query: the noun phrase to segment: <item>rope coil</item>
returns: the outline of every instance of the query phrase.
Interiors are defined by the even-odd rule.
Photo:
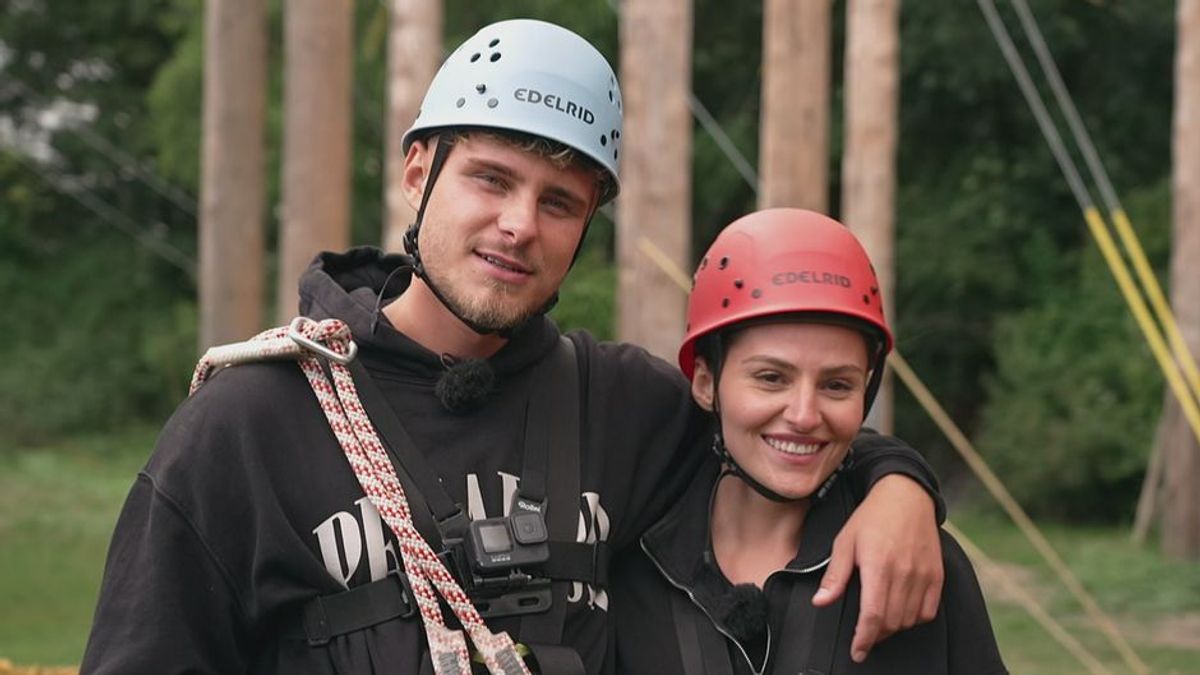
[[[416,528],[404,490],[384,447],[360,400],[347,364],[358,350],[345,323],[335,319],[316,321],[298,316],[289,326],[269,329],[245,342],[210,348],[196,366],[189,394],[196,392],[217,369],[240,363],[265,360],[295,359],[300,365],[363,491],[399,540],[403,572],[410,583],[420,614],[436,675],[471,675],[470,655],[464,633],[445,626],[438,600],[439,594],[453,612],[492,675],[531,675],[510,636],[506,632],[494,633],[489,630],[469,598]],[[322,368],[318,355],[327,357],[332,383]]]

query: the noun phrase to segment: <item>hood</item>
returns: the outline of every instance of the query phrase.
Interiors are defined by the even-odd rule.
[[[337,318],[347,323],[360,350],[360,355],[371,368],[435,380],[445,369],[442,356],[420,345],[395,329],[380,311],[376,322],[376,307],[383,308],[405,291],[411,282],[411,272],[401,269],[388,282],[388,276],[408,261],[406,256],[385,253],[376,247],[356,247],[340,253],[324,252],[318,255],[300,280],[300,314],[315,319]],[[544,356],[554,345],[560,333],[549,317],[537,316],[517,331],[501,349],[487,360],[498,377],[525,369]],[[388,286],[377,304],[386,281]]]

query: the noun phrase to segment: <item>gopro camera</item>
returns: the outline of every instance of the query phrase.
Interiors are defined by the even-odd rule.
[[[537,567],[543,564],[549,559],[548,534],[541,507],[518,498],[508,517],[490,518],[471,522],[466,543],[471,553],[471,560],[474,571],[487,575],[519,568]]]

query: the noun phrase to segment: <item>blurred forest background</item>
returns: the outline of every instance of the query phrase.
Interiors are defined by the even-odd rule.
[[[1085,228],[1082,217],[973,1],[903,3],[896,241],[897,345],[1027,510],[1040,519],[1078,525],[1128,527],[1136,505],[1163,400],[1163,379]],[[83,448],[94,457],[148,452],[149,434],[184,396],[197,352],[196,256],[201,116],[203,2],[199,0],[3,0],[0,4],[0,417],[0,464],[39,448]],[[1175,18],[1172,0],[1043,0],[1032,3],[1058,64],[1156,269],[1165,271],[1170,240],[1170,152]],[[695,0],[693,90],[751,163],[757,159],[763,12],[760,3]],[[352,239],[355,244],[381,244],[388,11],[385,2],[356,2]],[[455,46],[486,22],[529,15],[563,24],[586,36],[617,64],[617,14],[603,0],[446,0],[446,45]],[[755,195],[709,134],[697,126],[693,143],[693,255],[704,249],[721,226],[755,207]],[[614,227],[599,215],[554,316],[561,324],[613,338]],[[981,493],[935,426],[907,393],[897,389],[896,433],[933,460],[952,499]],[[268,151],[268,252],[278,228],[281,118],[281,2],[272,2]],[[835,75],[830,166],[841,158],[841,83]],[[834,73],[842,71],[844,15],[835,2]],[[1180,572],[1181,595],[1200,603],[1200,575]],[[839,171],[831,170],[830,211],[838,215]],[[102,490],[122,494],[132,476],[124,472]],[[47,478],[46,489],[72,492],[68,479]],[[5,512],[0,509],[0,543],[5,536]]]

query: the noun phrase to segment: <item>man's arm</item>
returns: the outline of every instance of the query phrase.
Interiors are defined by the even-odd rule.
[[[855,461],[850,477],[858,491],[867,494],[835,540],[831,559],[813,602],[819,606],[828,605],[841,595],[857,566],[862,588],[862,603],[851,649],[853,661],[862,662],[874,644],[896,632],[933,619],[937,612],[944,576],[938,524],[945,516],[945,507],[937,491],[937,479],[924,459],[902,441],[866,430],[854,442]]]
[[[244,671],[246,666],[241,656],[246,645],[239,643],[241,612],[221,570],[193,528],[170,500],[156,490],[150,478],[142,473],[135,482],[118,521],[110,547],[95,616],[80,672],[86,674],[195,672],[200,673],[231,673]]]

